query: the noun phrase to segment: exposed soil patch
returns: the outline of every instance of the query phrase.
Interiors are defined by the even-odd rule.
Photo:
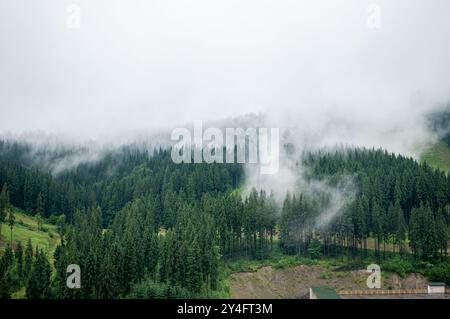
[[[296,266],[279,269],[269,266],[263,267],[255,272],[249,272],[235,273],[230,276],[230,290],[231,298],[241,299],[246,298],[252,299],[271,298],[277,298],[294,299],[301,298],[309,293],[310,286],[315,285],[326,285],[334,288],[338,291],[342,290],[367,289],[366,280],[369,274],[364,270],[340,271],[335,269],[317,265],[300,265]],[[421,274],[410,274],[403,278],[395,274],[389,274],[382,278],[382,289],[395,289],[426,288],[427,281]]]

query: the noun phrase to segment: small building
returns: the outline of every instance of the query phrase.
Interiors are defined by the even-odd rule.
[[[431,282],[429,283],[428,284],[428,294],[445,294],[446,290],[446,284],[442,282]]]
[[[314,286],[310,287],[310,299],[341,299],[340,297],[334,289],[330,287],[326,286]]]

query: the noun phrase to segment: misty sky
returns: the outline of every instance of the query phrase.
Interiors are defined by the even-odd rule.
[[[0,0],[0,132],[46,131],[56,133],[67,132],[87,137],[130,131],[172,127],[195,119],[217,119],[253,112],[264,112],[277,125],[291,125],[303,132],[332,132],[325,140],[347,140],[351,143],[376,144],[392,130],[401,130],[400,139],[422,135],[420,116],[427,111],[447,103],[450,97],[450,0],[393,0],[389,1],[339,0],[320,1],[280,0],[201,0],[185,1],[163,0],[39,0]],[[80,5],[81,24],[79,29],[69,28],[67,6],[72,3]],[[370,3],[379,4],[381,28],[368,28],[367,21],[370,14],[367,10]]]

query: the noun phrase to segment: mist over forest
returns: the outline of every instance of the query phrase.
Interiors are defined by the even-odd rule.
[[[375,262],[389,276],[420,278],[412,289],[425,289],[425,282],[440,281],[450,284],[449,236],[450,218],[450,45],[448,40],[450,3],[446,0],[347,1],[196,0],[0,1],[0,299],[225,298],[248,294],[249,278],[260,270],[288,272],[297,267],[324,271],[314,279],[341,292],[348,285],[359,291],[367,288],[358,275]],[[174,162],[172,133],[178,128],[193,132],[199,120],[205,129],[280,130],[276,146],[277,169],[275,174],[261,174],[262,162]],[[67,268],[75,265],[83,284],[68,285]],[[311,284],[295,279],[302,285],[292,298],[306,297]],[[207,140],[198,150],[205,153],[210,145]],[[197,147],[195,136],[189,143]],[[240,146],[233,138],[232,148]]]

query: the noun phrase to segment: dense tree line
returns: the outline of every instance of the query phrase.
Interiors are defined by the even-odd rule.
[[[112,298],[123,297],[136,292],[142,282],[158,287],[158,297],[186,297],[207,296],[217,289],[219,277],[219,264],[223,253],[247,255],[258,258],[264,258],[271,248],[270,235],[275,226],[275,219],[272,215],[273,225],[268,221],[269,213],[265,194],[254,191],[245,202],[238,195],[224,194],[220,200],[208,193],[198,201],[184,201],[178,210],[175,226],[166,229],[157,227],[156,218],[158,207],[155,197],[151,195],[133,200],[117,213],[111,226],[106,229],[102,228],[101,211],[99,207],[76,211],[73,224],[58,224],[61,241],[54,254],[55,277],[51,280],[51,270],[47,255],[38,249],[34,252],[29,242],[26,255],[32,262],[25,260],[27,270],[19,272],[30,276],[14,283],[8,277],[3,281],[10,291],[20,283],[25,284],[27,288],[26,293],[28,298]],[[66,287],[67,267],[70,263],[80,265],[82,280],[82,289],[70,289]],[[233,232],[235,216],[222,216],[226,208],[220,212],[216,208],[240,203],[239,208],[235,213],[242,213],[240,230]],[[9,261],[1,269],[12,269],[18,273],[24,263],[23,258],[15,263],[9,259],[11,249],[9,247],[3,258]],[[221,237],[228,233],[228,228],[232,235],[225,240]]]
[[[109,225],[117,212],[134,199],[150,194],[157,196],[161,210],[157,217],[157,225],[171,227],[175,224],[173,209],[176,205],[173,201],[174,196],[182,190],[187,198],[198,200],[207,192],[216,193],[235,188],[240,184],[243,176],[242,166],[238,164],[215,164],[177,165],[172,162],[170,150],[156,149],[152,152],[131,146],[107,152],[101,160],[82,163],[73,168],[60,172],[56,175],[42,169],[39,163],[33,163],[26,154],[33,152],[30,145],[15,142],[0,141],[0,185],[8,184],[12,205],[32,214],[39,213],[46,218],[54,214],[65,214],[68,221],[72,221],[75,211],[92,207],[101,206],[103,214],[103,226]],[[70,155],[69,151],[54,156],[54,150],[39,150],[41,157],[53,159]]]
[[[38,166],[32,165],[30,161],[21,160],[30,150],[26,145],[19,143],[0,141],[0,185],[7,185],[9,191],[11,203],[15,206],[29,213],[34,214],[38,213],[45,217],[55,214],[64,214],[71,218],[74,211],[83,207],[95,205],[95,195],[87,188],[83,187],[75,181],[65,180],[56,178],[48,171],[43,171]]]
[[[297,196],[287,195],[283,206],[281,224],[281,243],[286,250],[291,252],[306,253],[313,238],[320,238],[323,243],[323,253],[328,254],[340,254],[342,247],[347,247],[349,253],[355,254],[367,248],[368,237],[374,239],[376,253],[386,252],[386,245],[392,245],[394,251],[404,253],[407,242],[413,253],[419,258],[430,259],[447,254],[450,219],[450,178],[444,172],[433,169],[425,163],[420,164],[412,159],[378,150],[351,149],[332,152],[311,153],[304,156],[303,162],[312,169],[307,178],[325,179],[328,184],[336,186],[342,177],[352,176],[357,190],[356,198],[342,204],[340,211],[324,226],[317,222],[329,208],[325,198],[309,198],[303,195]]]
[[[173,164],[168,150],[157,150],[150,156],[147,151],[125,148],[119,153],[112,153],[97,163],[80,164],[76,169],[53,176],[40,170],[6,161],[1,166],[4,172],[2,179],[6,186],[13,182],[10,174],[35,174],[35,185],[49,181],[60,191],[69,184],[69,191],[60,193],[62,197],[72,199],[63,203],[65,217],[58,226],[62,240],[54,255],[56,272],[51,291],[53,296],[64,298],[109,298],[125,296],[141,281],[150,280],[155,285],[168,287],[167,296],[175,297],[179,293],[194,295],[208,294],[217,288],[219,260],[221,256],[242,255],[264,258],[272,247],[276,219],[274,201],[263,192],[253,192],[245,201],[234,191],[241,183],[242,169],[240,165],[228,164],[224,165],[212,164],[179,165]],[[67,264],[79,264],[83,275],[83,286],[79,291],[66,288]],[[40,189],[35,191],[36,203],[29,212],[48,217],[53,212],[43,203],[45,198],[55,198]],[[27,210],[21,194],[12,199],[13,205]],[[39,296],[35,292],[29,296]]]
[[[74,225],[69,225],[61,245],[56,249],[55,262],[57,275],[56,288],[58,297],[111,298],[125,296],[144,280],[159,288],[159,297],[196,296],[208,296],[217,288],[219,277],[219,261],[223,254],[239,254],[262,258],[267,255],[270,248],[270,235],[275,226],[274,209],[272,213],[272,224],[267,219],[269,215],[266,194],[253,192],[246,201],[235,195],[228,193],[214,196],[207,193],[199,200],[187,200],[184,193],[177,195],[176,221],[173,227],[162,228],[158,226],[157,219],[159,204],[157,197],[151,194],[128,203],[115,217],[113,222],[109,228],[102,230],[101,215],[99,208],[76,213]],[[66,288],[66,268],[68,263],[79,264],[83,275],[83,288],[75,292]],[[226,212],[231,205],[237,205],[235,215],[225,216]],[[243,223],[236,226],[235,221]],[[165,294],[161,295],[162,286]]]
[[[52,268],[44,251],[37,248],[34,251],[30,239],[24,251],[21,242],[18,242],[13,250],[12,246],[8,243],[0,260],[0,298],[10,298],[13,291],[25,286],[27,298],[36,299],[49,298],[53,296],[51,292],[51,280]]]
[[[240,190],[244,177],[242,164],[173,164],[169,150],[157,149],[152,152],[132,147],[108,153],[98,161],[81,164],[72,169],[55,174],[21,160],[13,161],[27,149],[4,141],[0,146],[0,182],[3,187],[0,196],[0,209],[3,225],[7,225],[11,205],[35,215],[38,221],[46,218],[56,224],[61,240],[53,256],[28,244],[25,251],[20,243],[8,243],[0,261],[0,290],[4,298],[23,285],[29,298],[114,298],[132,296],[163,298],[212,296],[218,285],[221,260],[241,256],[263,259],[268,256],[278,236],[281,247],[288,253],[318,255],[355,255],[367,252],[369,238],[374,241],[376,254],[380,257],[388,245],[401,254],[411,250],[417,258],[432,260],[447,254],[450,193],[450,178],[442,172],[408,158],[377,150],[353,149],[305,154],[301,160],[308,169],[305,180],[320,180],[330,189],[339,189],[341,180],[351,177],[356,194],[337,203],[328,191],[312,194],[301,190],[288,194],[281,205],[276,202],[273,195],[254,190],[244,196]],[[70,289],[66,287],[67,267],[76,263],[81,269],[82,289]]]

